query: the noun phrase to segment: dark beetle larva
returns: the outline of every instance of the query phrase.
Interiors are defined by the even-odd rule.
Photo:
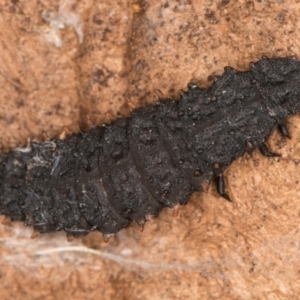
[[[47,141],[42,144],[33,143],[27,148],[18,149],[0,156],[0,212],[14,220],[20,220],[42,233],[58,230],[63,230],[72,236],[81,236],[97,229],[105,235],[114,234],[133,221],[141,225],[151,216],[157,216],[163,207],[173,208],[186,203],[192,192],[200,189],[215,176],[219,194],[230,201],[225,191],[223,172],[233,160],[247,152],[259,148],[264,155],[273,156],[264,143],[274,128],[278,126],[284,136],[289,136],[285,123],[288,117],[300,111],[300,62],[292,58],[282,58],[270,59],[264,58],[252,65],[250,71],[239,72],[227,66],[223,75],[207,90],[190,84],[188,91],[183,93],[179,101],[165,100],[158,105],[145,107],[134,110],[131,118],[116,119],[112,124],[94,128],[90,132],[73,134],[62,140]]]

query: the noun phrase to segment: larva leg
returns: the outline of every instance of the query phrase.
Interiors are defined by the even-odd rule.
[[[280,129],[280,132],[282,135],[283,136],[290,139],[291,137],[287,127],[286,124],[282,123],[278,125],[279,131]]]
[[[217,176],[217,190],[220,195],[228,201],[232,202],[232,201],[228,195],[226,194],[225,189],[225,183],[224,179],[223,174],[221,174]]]
[[[281,155],[277,153],[275,153],[270,151],[266,145],[266,144],[263,143],[259,148],[259,149],[262,154],[263,155],[269,157],[277,157]]]

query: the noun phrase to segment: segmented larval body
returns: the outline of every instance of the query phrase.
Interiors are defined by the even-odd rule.
[[[218,78],[210,88],[203,89],[191,84],[178,100],[164,99],[159,105],[145,107],[133,110],[131,118],[116,119],[112,124],[94,128],[89,132],[83,132],[72,134],[63,140],[57,139],[40,144],[32,142],[28,148],[18,149],[0,155],[0,212],[14,220],[21,220],[41,233],[62,230],[73,236],[81,236],[97,229],[105,235],[114,234],[133,221],[141,225],[150,217],[157,216],[163,207],[174,207],[185,204],[193,191],[200,191],[205,183],[216,177],[219,193],[230,201],[225,191],[223,171],[238,157],[259,147],[264,155],[273,156],[264,143],[274,128],[278,125],[284,135],[289,136],[285,123],[287,118],[300,111],[300,62],[292,58],[263,59],[252,64],[250,71],[240,72],[228,67],[222,76]]]

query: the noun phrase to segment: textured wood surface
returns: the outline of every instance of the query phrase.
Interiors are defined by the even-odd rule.
[[[270,57],[299,55],[299,22],[300,4],[296,1],[159,1],[139,2],[123,1],[100,3],[96,1],[12,1],[0,0],[0,142],[3,149],[10,149],[18,145],[25,145],[28,137],[41,139],[43,130],[53,137],[59,134],[64,124],[76,132],[78,124],[84,124],[87,114],[97,125],[120,114],[127,115],[131,107],[157,101],[161,94],[174,97],[191,82],[207,86],[214,75],[221,74],[226,64],[241,70],[248,69],[249,62],[258,60],[263,54]],[[18,224],[1,225],[0,230],[1,294],[4,299],[50,299],[66,297],[76,299],[120,299],[298,299],[300,284],[299,218],[300,208],[299,200],[300,124],[299,116],[288,121],[292,139],[287,140],[274,133],[269,142],[270,148],[282,154],[281,158],[267,159],[257,152],[239,159],[226,171],[229,190],[235,203],[231,204],[218,197],[213,184],[206,193],[195,194],[175,219],[172,211],[164,211],[158,218],[147,223],[143,233],[133,226],[121,232],[106,243],[96,234],[68,243],[63,234],[43,236],[30,240],[31,231]]]

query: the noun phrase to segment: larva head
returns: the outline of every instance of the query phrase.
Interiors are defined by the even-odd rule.
[[[256,80],[263,84],[276,84],[286,82],[287,78],[291,77],[295,72],[300,71],[300,62],[293,58],[277,58],[273,59],[263,58],[263,59],[251,65],[251,69],[253,73]]]
[[[267,105],[275,114],[278,119],[282,119],[292,114],[298,113],[300,110],[300,62],[293,58],[282,58],[270,59],[264,58],[251,66],[254,76],[260,87],[262,95],[267,103]]]

